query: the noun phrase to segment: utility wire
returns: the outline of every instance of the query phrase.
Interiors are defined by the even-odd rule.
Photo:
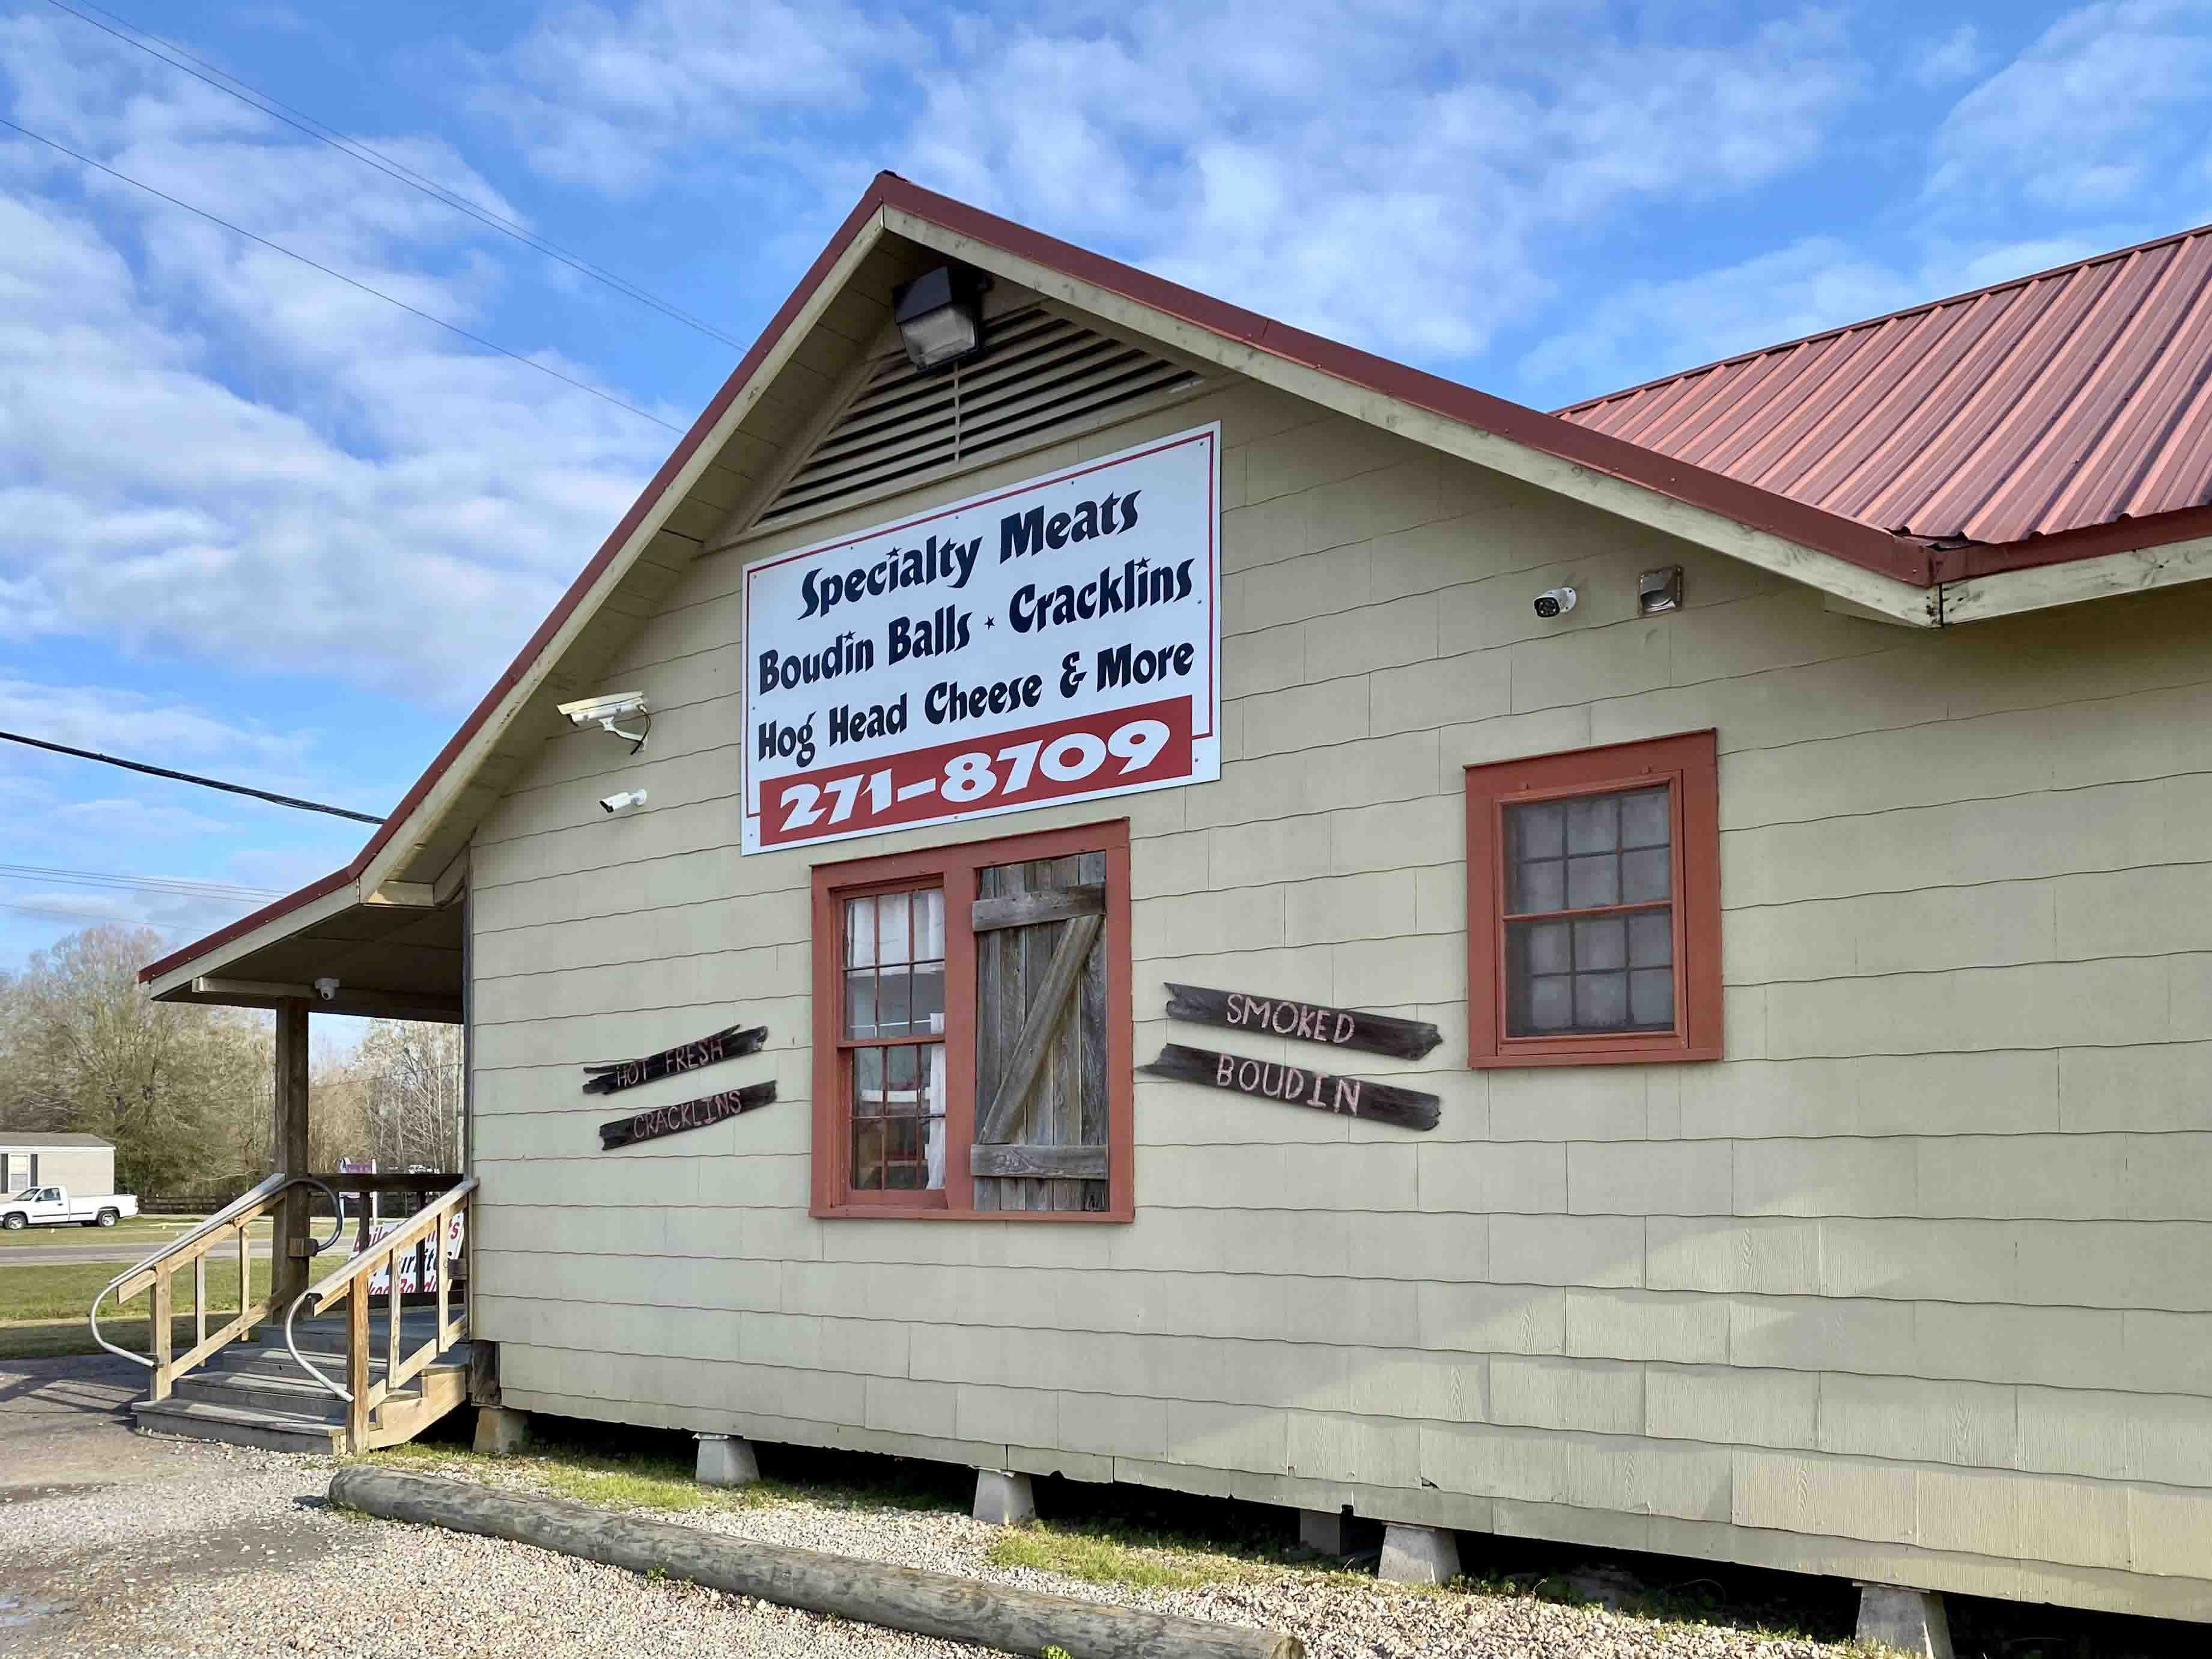
[[[283,896],[276,891],[238,884],[180,878],[143,877],[40,866],[0,864],[0,879],[55,884],[97,889],[141,891],[163,896],[212,899],[265,902]]]
[[[46,750],[94,761],[159,777],[184,781],[297,809],[310,811],[377,825],[386,822],[381,817],[251,787],[246,786],[132,761],[2,730],[0,738]]]
[[[0,901],[0,910],[30,915],[59,918],[88,924],[118,921],[118,918],[55,906],[45,906],[27,902]]]
[[[467,340],[670,430],[678,433],[683,429],[598,388],[456,325],[343,273],[302,255],[107,166],[3,117],[0,125],[112,178],[193,214],[249,240],[323,273]]]
[[[59,0],[48,0],[56,8],[241,102],[420,191],[617,292],[736,349],[744,350],[745,343],[554,243],[514,221],[471,202],[372,147],[278,100],[170,41],[84,0],[84,10]],[[125,28],[159,43],[165,52],[124,32]],[[94,11],[124,27],[114,28],[87,13]]]

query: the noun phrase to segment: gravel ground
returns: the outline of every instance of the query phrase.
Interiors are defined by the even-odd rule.
[[[983,1650],[850,1624],[490,1540],[374,1522],[321,1505],[336,1462],[134,1437],[140,1447],[167,1446],[176,1471],[119,1486],[68,1489],[9,1504],[0,1525],[0,1653],[28,1656],[528,1656],[530,1659],[738,1652],[766,1659],[828,1655],[952,1659]],[[1085,1584],[1034,1569],[997,1567],[985,1555],[996,1530],[945,1511],[836,1507],[796,1502],[658,1516],[711,1531],[982,1577],[1055,1593],[1297,1631],[1317,1659],[1443,1655],[1488,1658],[1827,1659],[1848,1649],[1717,1626],[1657,1623],[1524,1597],[1410,1592],[1340,1574],[1262,1569],[1249,1582],[1182,1590]],[[526,1489],[535,1484],[531,1465],[454,1458],[450,1467],[411,1461],[407,1468]]]

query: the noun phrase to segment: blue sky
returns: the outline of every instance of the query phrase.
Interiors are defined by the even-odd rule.
[[[1696,362],[2212,219],[2212,0],[2067,5],[1586,3],[1582,0],[1237,0],[897,9],[835,0],[648,0],[571,4],[114,0],[113,12],[744,340],[765,320],[879,167],[1207,290],[1517,399],[1547,407]],[[0,130],[0,726],[371,811],[393,804],[625,507],[674,435]],[[0,0],[0,115],[649,411],[684,426],[738,356],[140,52],[46,0]],[[0,863],[290,888],[349,858],[362,829],[0,745]],[[0,878],[0,972],[85,921],[143,921],[185,941],[236,915],[237,905]]]

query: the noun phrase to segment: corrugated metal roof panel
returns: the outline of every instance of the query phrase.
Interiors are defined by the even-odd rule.
[[[1886,531],[1934,541],[1998,544],[2212,503],[2212,226],[1680,374],[1558,411],[1571,422]]]

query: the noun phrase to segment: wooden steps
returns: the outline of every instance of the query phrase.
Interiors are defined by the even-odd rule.
[[[264,1334],[258,1340],[236,1342],[216,1352],[204,1366],[178,1377],[167,1399],[135,1402],[131,1409],[139,1426],[157,1432],[281,1451],[329,1455],[345,1449],[346,1404],[307,1373],[277,1338]],[[367,1449],[404,1443],[465,1401],[471,1344],[454,1343],[401,1392],[376,1408]],[[343,1381],[347,1360],[343,1322],[308,1321],[299,1330],[301,1353],[331,1377]],[[380,1379],[386,1365],[380,1358],[371,1362],[370,1376]]]

